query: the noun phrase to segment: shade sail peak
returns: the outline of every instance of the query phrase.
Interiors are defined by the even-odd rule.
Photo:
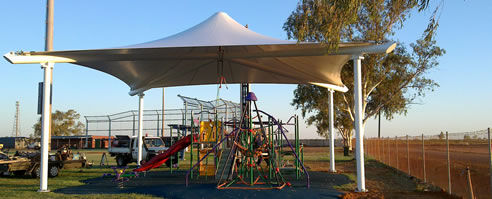
[[[151,48],[174,47],[192,47],[215,46],[231,46],[254,45],[290,44],[298,43],[295,41],[288,41],[274,38],[259,34],[247,28],[236,21],[224,12],[217,12],[206,20],[186,30],[171,36],[156,40],[135,45],[125,46],[122,48]]]

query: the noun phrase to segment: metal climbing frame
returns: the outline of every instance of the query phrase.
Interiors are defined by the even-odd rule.
[[[285,180],[283,176],[280,164],[281,151],[284,146],[283,140],[295,159],[296,165],[296,178],[299,179],[301,174],[306,175],[307,187],[309,187],[309,175],[303,164],[303,157],[299,156],[301,149],[299,145],[298,117],[294,116],[289,119],[294,119],[294,123],[288,122],[284,124],[265,112],[257,109],[256,102],[256,98],[253,93],[249,93],[247,99],[245,110],[239,122],[232,125],[233,130],[217,141],[211,150],[205,155],[199,157],[196,162],[190,161],[190,165],[193,165],[188,172],[186,178],[186,185],[188,185],[190,179],[199,177],[194,175],[195,168],[199,168],[203,161],[212,153],[217,157],[217,152],[220,148],[222,143],[232,136],[233,144],[230,149],[226,148],[221,149],[220,157],[220,162],[215,173],[217,181],[217,189],[281,189],[286,186],[290,186],[290,183]],[[295,140],[293,147],[286,135],[287,129],[282,125],[289,125],[295,126]],[[200,145],[200,140],[192,145]],[[262,118],[268,118],[267,121],[262,121]],[[255,109],[251,110],[252,105]],[[253,113],[257,116],[252,117]]]

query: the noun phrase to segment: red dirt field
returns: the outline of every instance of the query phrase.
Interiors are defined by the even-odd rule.
[[[367,160],[365,165],[366,173],[366,187],[369,192],[361,193],[356,193],[352,191],[356,188],[355,184],[350,184],[344,187],[347,193],[341,197],[343,198],[351,199],[354,198],[412,198],[454,198],[449,195],[438,188],[421,183],[419,179],[412,178],[403,173],[374,160]],[[337,173],[341,173],[356,176],[356,169],[355,160],[351,159],[344,161],[338,161],[336,164]],[[305,164],[313,171],[322,171],[327,172],[329,167],[329,158],[323,159],[314,161],[309,160],[305,160]],[[320,156],[324,155],[328,156],[328,147],[306,147],[305,154]],[[342,151],[338,149],[336,155],[342,155]]]
[[[477,199],[486,198],[492,198],[490,190],[489,158],[488,149],[488,145],[484,143],[468,143],[460,141],[459,143],[450,142],[450,151],[451,189],[452,193],[464,197],[468,197],[470,193],[466,172],[466,167],[470,167],[470,175],[474,194]],[[378,140],[370,139],[364,144],[367,144],[366,149],[369,155],[377,159],[385,164],[423,180],[424,178],[424,167],[422,155],[422,140],[410,140],[407,154],[407,145],[405,140],[380,140],[378,145]],[[425,177],[427,182],[440,187],[447,191],[448,187],[447,162],[447,157],[445,140],[425,140],[424,144],[425,148]],[[410,171],[408,168],[410,164]]]

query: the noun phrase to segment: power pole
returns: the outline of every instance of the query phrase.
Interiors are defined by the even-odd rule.
[[[40,63],[44,71],[43,88],[42,122],[41,141],[41,154],[40,177],[40,188],[37,192],[49,192],[48,187],[48,154],[50,150],[51,136],[51,115],[52,109],[51,105],[52,71],[54,63],[46,62],[48,63]],[[51,51],[53,48],[53,27],[54,5],[54,0],[47,0],[46,19],[46,30],[45,51]]]
[[[45,45],[45,51],[52,51],[53,49],[53,34],[54,8],[54,0],[47,0],[46,20]],[[50,88],[49,113],[49,126],[48,147],[48,151],[51,151],[51,132],[52,126],[51,128],[52,120],[52,97],[53,89],[52,91],[53,77],[53,70],[50,70],[51,75],[50,76],[50,80],[49,85],[51,89]]]
[[[19,137],[20,135],[20,123],[19,125],[20,117],[20,106],[19,101],[16,101],[16,112],[14,118],[14,122],[12,134],[12,137]]]

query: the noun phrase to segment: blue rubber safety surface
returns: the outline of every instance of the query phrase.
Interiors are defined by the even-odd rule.
[[[188,188],[185,184],[186,171],[174,171],[172,174],[168,171],[149,171],[145,175],[141,174],[138,178],[134,178],[122,184],[122,189],[120,184],[113,182],[111,178],[96,178],[83,181],[85,185],[64,188],[55,190],[54,192],[68,194],[107,194],[130,193],[147,194],[172,199],[177,198],[229,198],[234,199],[249,198],[260,199],[264,198],[268,199],[279,198],[339,198],[342,193],[334,189],[333,186],[351,183],[347,176],[343,175],[320,172],[309,172],[311,185],[309,189],[306,186],[306,180],[304,175],[298,181],[293,174],[288,175],[284,174],[285,179],[293,185],[290,187],[286,186],[281,190],[240,190],[236,189],[220,190],[216,188],[217,185],[213,177],[208,177],[207,181],[202,175],[198,180],[191,180]]]

